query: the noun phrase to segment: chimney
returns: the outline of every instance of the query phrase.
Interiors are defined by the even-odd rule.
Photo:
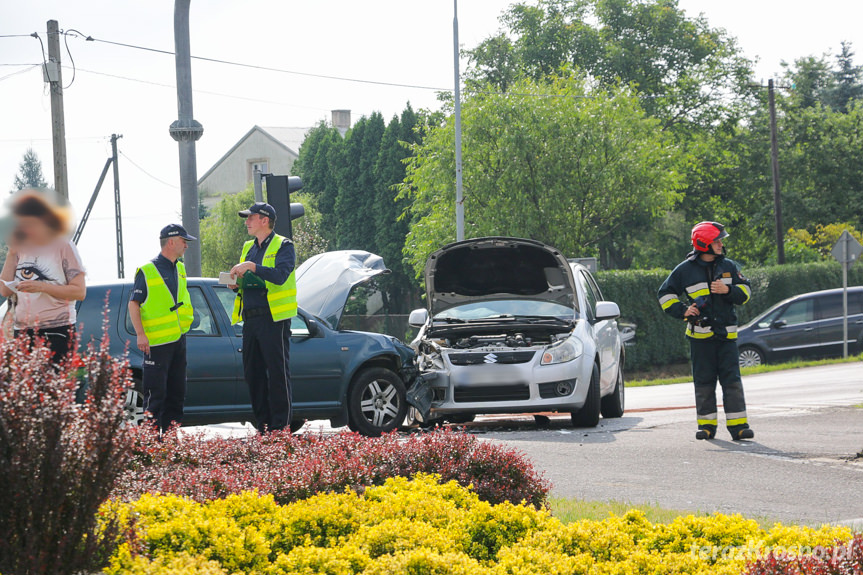
[[[339,132],[343,138],[351,126],[351,110],[332,110],[332,124]]]

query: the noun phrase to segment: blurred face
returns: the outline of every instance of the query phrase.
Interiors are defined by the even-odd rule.
[[[713,242],[712,242],[710,246],[713,253],[716,254],[722,254],[723,247],[723,243],[722,240],[718,239]]]
[[[256,236],[263,232],[269,233],[269,218],[262,216],[259,214],[253,213],[246,218],[245,225],[248,233],[252,236]]]
[[[57,234],[47,225],[43,219],[35,216],[16,216],[16,226],[13,237],[14,244],[26,245],[43,245],[48,243],[54,239]]]
[[[188,242],[184,239],[179,237],[174,237],[169,239],[167,245],[166,245],[175,259],[177,259],[183,256],[188,246]]]

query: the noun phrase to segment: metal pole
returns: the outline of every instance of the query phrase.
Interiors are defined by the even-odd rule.
[[[841,239],[842,243],[842,256],[843,284],[843,358],[847,359],[848,355],[848,304],[847,293],[848,289],[847,282],[849,264],[848,249],[848,243],[851,237],[844,235]]]
[[[455,111],[455,151],[456,173],[456,238],[458,242],[464,240],[464,210],[462,168],[462,146],[460,89],[458,23],[457,11],[457,0],[454,0],[453,36],[454,48],[454,89]]]
[[[174,26],[178,113],[178,120],[171,124],[169,131],[173,139],[178,142],[179,152],[182,222],[187,232],[196,237],[200,237],[199,216],[199,202],[197,184],[196,157],[196,142],[203,133],[203,126],[193,118],[193,110],[189,21],[190,0],[175,0]],[[190,243],[184,258],[185,266],[189,276],[201,276],[201,241]]]
[[[785,264],[784,241],[784,233],[782,221],[781,199],[779,173],[778,152],[777,129],[774,88],[774,79],[768,80],[768,92],[770,123],[771,151],[771,159],[776,232],[777,250],[777,264]]]
[[[263,202],[262,179],[262,175],[261,171],[255,167],[253,176],[254,188],[254,196],[256,202]]]
[[[111,139],[113,170],[114,188],[115,220],[117,255],[118,278],[124,278],[124,257],[121,210],[118,162],[117,140],[123,135],[112,134]]]
[[[52,120],[52,131],[54,170],[54,187],[57,193],[64,198],[68,199],[69,195],[68,189],[66,143],[65,138],[65,124],[63,98],[63,91],[60,44],[59,39],[60,32],[58,22],[50,19],[47,23],[47,35],[49,60],[46,66],[45,75],[50,87],[50,97]]]

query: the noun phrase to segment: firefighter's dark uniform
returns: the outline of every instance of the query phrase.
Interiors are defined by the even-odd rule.
[[[686,322],[686,334],[689,339],[695,392],[698,428],[707,431],[711,437],[715,434],[718,423],[716,395],[716,382],[718,377],[722,389],[726,424],[732,436],[736,438],[741,430],[749,427],[740,372],[737,343],[737,317],[733,306],[745,304],[751,297],[750,284],[733,261],[719,255],[711,263],[701,259],[698,252],[693,252],[675,268],[659,289],[659,302],[664,312],[683,321],[685,311],[693,302],[699,304],[700,314]],[[710,284],[718,279],[730,287],[728,294],[710,293]]]
[[[295,268],[295,249],[291,240],[271,232],[267,238],[259,245],[257,240],[250,240],[244,246],[240,261],[256,263],[255,274],[265,281],[266,289],[247,288],[238,291],[232,318],[233,324],[243,320],[243,359],[245,380],[248,386],[254,415],[259,432],[282,430],[290,425],[292,413],[292,396],[289,364],[291,327],[291,318],[297,315]]]

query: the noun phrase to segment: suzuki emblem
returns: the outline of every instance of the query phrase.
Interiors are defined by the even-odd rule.
[[[485,356],[484,357],[484,363],[489,364],[497,363],[497,357],[494,353],[490,353]]]

